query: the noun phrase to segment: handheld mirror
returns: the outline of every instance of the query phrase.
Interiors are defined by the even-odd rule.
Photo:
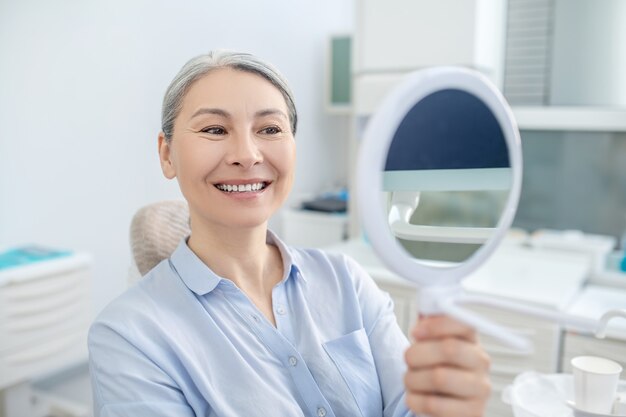
[[[398,274],[422,286],[456,284],[483,263],[499,242],[512,222],[519,196],[521,181],[521,158],[519,133],[510,110],[500,93],[480,74],[462,68],[433,68],[412,73],[384,102],[368,124],[362,145],[358,168],[359,204],[367,234],[381,258]]]
[[[361,146],[357,170],[357,197],[363,225],[369,241],[388,268],[419,286],[418,309],[425,314],[447,314],[516,349],[530,350],[529,341],[457,305],[467,303],[489,305],[566,323],[585,329],[597,329],[598,322],[516,303],[462,293],[460,283],[487,260],[504,237],[512,222],[517,206],[521,189],[522,161],[519,131],[511,110],[503,96],[486,77],[475,71],[453,67],[440,67],[418,71],[408,76],[384,101],[368,123]]]

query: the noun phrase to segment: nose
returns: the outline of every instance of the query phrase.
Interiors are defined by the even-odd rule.
[[[233,136],[229,147],[229,151],[226,160],[229,165],[233,165],[240,166],[247,169],[263,161],[263,156],[257,144],[253,135],[249,133],[243,133]]]

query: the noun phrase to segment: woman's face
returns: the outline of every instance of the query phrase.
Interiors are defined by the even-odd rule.
[[[290,129],[287,106],[281,92],[268,81],[259,75],[227,68],[214,70],[194,83],[184,98],[181,111],[176,119],[171,142],[167,145],[162,133],[159,137],[159,150],[162,168],[166,178],[177,178],[182,192],[189,204],[192,225],[200,223],[207,225],[247,228],[264,224],[286,199],[293,183],[295,156],[295,141]]]

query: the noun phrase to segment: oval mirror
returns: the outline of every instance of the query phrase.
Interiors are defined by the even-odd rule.
[[[464,322],[514,348],[527,352],[532,350],[528,340],[456,304],[481,304],[561,323],[594,332],[599,337],[603,337],[608,321],[614,317],[626,317],[625,310],[610,310],[598,321],[505,300],[475,295],[462,294],[460,282],[486,261],[504,237],[513,220],[520,194],[522,162],[519,132],[511,110],[500,92],[480,73],[462,68],[440,67],[418,71],[408,76],[384,101],[368,123],[361,146],[357,169],[357,200],[363,227],[372,246],[390,270],[419,285],[418,309],[425,314],[446,314]]]
[[[422,70],[412,74],[387,97],[368,123],[361,147],[357,170],[358,186],[357,190],[358,206],[366,234],[377,253],[392,271],[422,286],[456,284],[481,265],[497,246],[510,226],[517,206],[521,185],[521,154],[519,132],[511,110],[499,91],[480,73],[466,69],[447,67]]]

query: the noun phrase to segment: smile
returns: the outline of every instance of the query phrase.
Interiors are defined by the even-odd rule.
[[[241,184],[237,185],[225,184],[215,184],[215,187],[222,191],[229,192],[236,192],[240,193],[260,191],[264,189],[268,186],[268,182],[256,182],[258,183]]]

